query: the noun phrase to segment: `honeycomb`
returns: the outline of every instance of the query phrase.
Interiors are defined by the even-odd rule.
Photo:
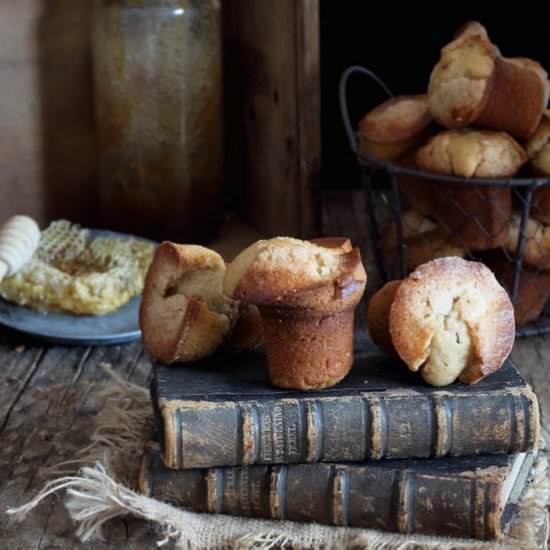
[[[142,292],[145,274],[152,259],[155,246],[151,243],[129,238],[92,236],[89,230],[64,220],[53,221],[42,233],[38,247],[30,261],[23,266],[19,272],[0,283],[0,296],[9,301],[41,311],[62,311],[78,314],[90,314],[99,315],[110,313]]]

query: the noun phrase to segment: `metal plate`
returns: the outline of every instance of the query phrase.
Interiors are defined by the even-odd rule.
[[[109,314],[103,315],[78,315],[54,312],[43,313],[25,307],[10,303],[0,298],[0,324],[49,342],[70,345],[107,345],[131,342],[141,337],[141,332],[139,328],[139,309],[142,295],[133,298],[126,304]],[[108,236],[120,238],[140,238],[108,231],[92,230],[92,236]]]
[[[0,298],[0,324],[1,324],[50,342],[75,345],[103,345],[124,343],[138,339],[141,335],[138,319],[141,296],[136,296],[129,302],[110,314],[98,316],[90,315],[73,315],[66,313],[41,313],[22,306],[11,304]]]

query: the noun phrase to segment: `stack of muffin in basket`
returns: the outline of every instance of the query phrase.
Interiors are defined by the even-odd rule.
[[[550,176],[550,111],[546,110],[550,89],[547,73],[539,63],[527,58],[505,58],[491,41],[481,23],[471,22],[460,28],[453,40],[442,49],[440,59],[432,71],[427,95],[393,97],[368,113],[359,123],[360,151],[368,156],[424,172],[469,178],[462,183],[440,181],[411,173],[398,176],[401,197],[403,238],[406,245],[406,266],[408,271],[431,259],[450,255],[483,260],[491,268],[504,286],[511,289],[520,232],[521,213],[528,195],[526,187],[514,186],[514,177],[541,178]],[[520,326],[540,317],[550,292],[550,186],[542,185],[534,190],[525,231],[526,240],[515,308],[516,321]],[[389,222],[381,243],[387,262],[397,264],[399,245],[395,224]],[[475,184],[475,178],[511,179],[509,184],[502,182]]]

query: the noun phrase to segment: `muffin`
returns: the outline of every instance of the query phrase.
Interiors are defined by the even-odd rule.
[[[362,296],[366,283],[366,274],[357,248],[350,249],[345,243],[338,247],[332,242],[327,246],[285,237],[279,237],[274,239],[258,241],[238,255],[228,267],[224,281],[224,291],[229,298],[257,306],[262,318],[271,384],[278,387],[304,390],[324,388],[334,385],[347,375],[353,363],[353,331],[354,309]]]
[[[416,162],[422,169],[442,174],[466,177],[476,177],[485,178],[513,176],[527,160],[526,152],[513,138],[503,132],[495,132],[486,130],[464,129],[455,131],[449,130],[440,132],[416,153]]]
[[[370,336],[378,348],[387,355],[391,357],[399,357],[392,341],[389,329],[389,319],[391,306],[394,300],[398,288],[402,280],[395,280],[387,283],[373,295],[369,303],[367,314],[367,323]]]
[[[360,151],[379,159],[393,161],[397,159],[413,149],[430,134],[433,126],[433,118],[429,113],[427,95],[406,95],[389,99],[368,113],[359,123]]]
[[[548,93],[548,81],[544,73],[537,69],[532,63],[524,62],[523,58],[509,60],[500,56],[498,49],[491,43],[485,31],[482,32],[471,22],[466,30],[459,33],[457,37],[442,49],[440,59],[431,73],[428,91],[428,100],[431,113],[440,124],[450,129],[457,129],[472,125],[505,131],[516,137],[527,138],[536,130],[545,107]]]
[[[450,243],[450,237],[448,233],[433,221],[415,210],[409,210],[402,215],[402,223],[403,239],[405,244],[406,268],[410,272],[420,265],[436,258],[451,256],[465,256],[465,250]],[[397,265],[399,260],[399,251],[396,224],[390,221],[384,228],[382,232],[382,250],[390,265]]]
[[[479,35],[489,41],[489,37],[486,28],[482,24],[477,21],[468,21],[460,27],[454,35],[454,39],[461,37],[475,35]]]
[[[262,328],[258,312],[251,307],[241,306],[223,294],[223,283],[226,267],[221,256],[212,250],[196,245],[183,245],[165,241],[158,247],[146,276],[142,303],[140,309],[140,324],[145,349],[157,360],[166,364],[199,360],[213,353],[222,345],[240,349],[250,349],[262,343]]]
[[[421,266],[399,284],[390,312],[390,334],[397,353],[412,371],[419,371],[427,383],[437,386],[450,384],[458,378],[461,382],[470,384],[475,383],[500,368],[512,350],[515,334],[514,311],[507,293],[486,265],[454,257],[437,259]]]
[[[526,144],[526,149],[530,162],[531,174],[536,177],[550,177],[550,111],[546,110],[536,131]],[[550,185],[546,185],[534,190],[531,212],[532,217],[543,224],[550,224]]]
[[[398,179],[402,210],[408,210],[413,209],[425,216],[431,215],[436,205],[435,197],[436,197],[438,188],[436,183],[432,180],[428,178],[416,175],[408,174],[399,174]],[[418,169],[415,157],[416,151],[412,151],[399,159],[398,164],[406,168],[414,169]]]
[[[550,271],[550,227],[540,223],[532,218],[528,218],[525,229],[525,243],[523,253],[523,262],[529,266],[546,271]],[[516,254],[520,232],[521,220],[520,215],[513,215],[509,229],[508,238],[504,246],[512,258]]]
[[[438,187],[435,212],[439,223],[447,230],[452,243],[465,248],[481,250],[494,248],[505,243],[508,236],[508,225],[511,214],[511,192],[508,186],[481,186],[469,181],[462,184],[441,183]],[[416,162],[422,169],[442,174],[472,178],[479,177],[490,178],[513,176],[527,160],[526,153],[516,141],[505,133],[470,129],[445,131],[436,135],[416,153]]]
[[[515,317],[517,325],[521,326],[538,319],[542,313],[545,305],[550,295],[550,273],[534,268],[527,266],[523,266],[519,278],[516,299],[514,306]],[[499,282],[511,291],[513,282],[513,276],[515,268],[515,264],[503,253],[499,251],[492,251],[488,257],[484,259],[485,263],[494,273]]]
[[[546,108],[550,95],[550,82],[548,79],[548,73],[541,64],[534,60],[524,57],[515,57],[511,58],[509,57],[504,59],[509,63],[514,64],[518,67],[532,71],[540,80],[543,84],[544,93],[543,102],[544,107]]]

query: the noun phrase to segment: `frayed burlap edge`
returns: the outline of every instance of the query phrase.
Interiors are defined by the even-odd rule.
[[[63,463],[47,472],[51,475],[69,474],[80,468],[76,475],[64,475],[47,483],[35,498],[23,506],[6,511],[20,521],[45,498],[58,491],[65,491],[64,503],[71,517],[77,523],[76,532],[80,540],[87,541],[102,536],[102,527],[107,521],[120,516],[138,517],[155,523],[160,534],[159,547],[171,541],[177,549],[203,549],[236,548],[240,549],[299,548],[361,548],[383,550],[439,549],[444,550],[491,550],[534,549],[548,546],[549,524],[550,484],[547,449],[541,449],[535,465],[532,477],[508,534],[501,541],[487,542],[464,539],[392,534],[369,529],[334,527],[311,524],[241,518],[223,515],[199,514],[179,509],[138,493],[137,488],[139,470],[144,450],[151,445],[154,427],[149,395],[145,389],[123,381],[112,370],[108,369],[116,384],[111,383],[101,392],[106,401],[90,443],[73,461]]]

